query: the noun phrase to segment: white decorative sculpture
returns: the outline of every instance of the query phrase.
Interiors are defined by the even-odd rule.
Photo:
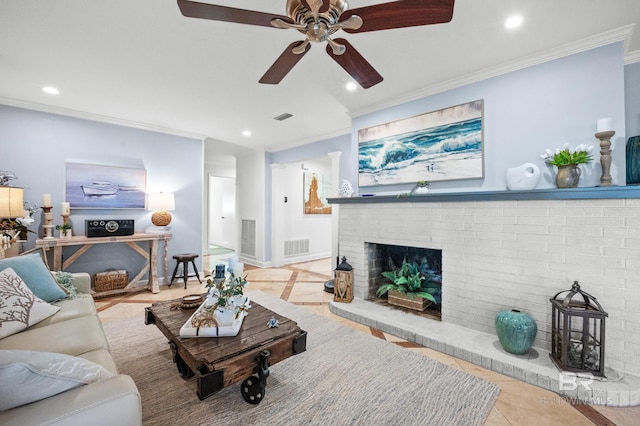
[[[338,191],[340,196],[343,197],[351,197],[354,192],[352,185],[348,180],[344,179],[343,179]]]
[[[525,163],[523,165],[507,169],[505,176],[506,185],[509,190],[530,190],[535,188],[538,183],[541,176],[539,167],[532,163]]]

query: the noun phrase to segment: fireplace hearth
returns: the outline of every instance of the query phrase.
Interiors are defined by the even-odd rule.
[[[552,338],[552,308],[548,298],[577,280],[606,307],[610,318],[606,326],[607,365],[605,382],[593,381],[591,396],[613,406],[640,405],[640,365],[637,361],[638,345],[637,308],[640,298],[637,287],[640,223],[640,188],[625,187],[530,191],[488,191],[480,193],[456,193],[400,198],[393,196],[330,199],[340,205],[336,229],[340,254],[347,257],[354,270],[354,301],[344,306],[330,306],[332,312],[345,311],[343,316],[428,347],[554,391],[559,392],[558,370],[549,356]],[[369,272],[372,261],[369,257],[368,243],[432,248],[442,251],[443,292],[440,321],[426,320],[373,302]],[[507,354],[500,347],[495,331],[495,315],[504,309],[522,309],[529,313],[539,326],[533,348],[539,355],[535,361]],[[616,372],[626,379],[615,383]]]

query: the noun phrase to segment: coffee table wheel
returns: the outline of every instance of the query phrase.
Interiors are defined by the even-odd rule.
[[[173,360],[176,366],[181,377],[186,380],[194,376],[194,372],[190,368],[185,362],[179,354],[177,350],[177,347],[174,342],[169,342],[169,344],[173,354]]]
[[[259,404],[262,400],[264,396],[265,392],[265,386],[259,378],[260,377],[252,376],[243,381],[241,385],[241,393],[245,401],[251,404]]]
[[[186,380],[194,376],[194,373],[181,357],[178,356],[176,360],[176,365],[178,370],[181,377],[182,378]]]

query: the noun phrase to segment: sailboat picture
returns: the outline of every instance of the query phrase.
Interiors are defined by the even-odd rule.
[[[451,107],[409,118],[362,129],[358,131],[359,145],[359,186],[365,186],[413,183],[424,180],[432,182],[449,180],[476,179],[484,177],[483,156],[483,99]]]
[[[66,163],[66,175],[65,198],[72,208],[107,208],[111,209],[120,208],[145,208],[146,174],[146,169],[141,169],[78,163]]]

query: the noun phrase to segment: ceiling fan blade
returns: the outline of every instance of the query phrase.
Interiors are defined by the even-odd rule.
[[[304,51],[299,54],[293,53],[293,49],[305,43],[305,41],[297,41],[290,44],[260,79],[259,82],[263,84],[278,84],[298,62],[309,50],[311,46],[308,42]]]
[[[187,17],[197,18],[236,23],[260,26],[272,27],[271,20],[278,18],[286,22],[294,23],[289,17],[285,16],[235,8],[204,3],[182,0],[177,1],[182,14]]]
[[[338,55],[334,54],[330,44],[326,48],[327,53],[365,89],[369,88],[383,81],[383,77],[373,68],[347,40],[340,38],[333,41],[346,47],[345,53]]]
[[[384,3],[347,10],[341,16],[340,22],[354,15],[360,16],[364,23],[358,30],[344,28],[347,33],[355,33],[419,26],[450,22],[453,16],[454,0],[400,0],[391,2]]]

